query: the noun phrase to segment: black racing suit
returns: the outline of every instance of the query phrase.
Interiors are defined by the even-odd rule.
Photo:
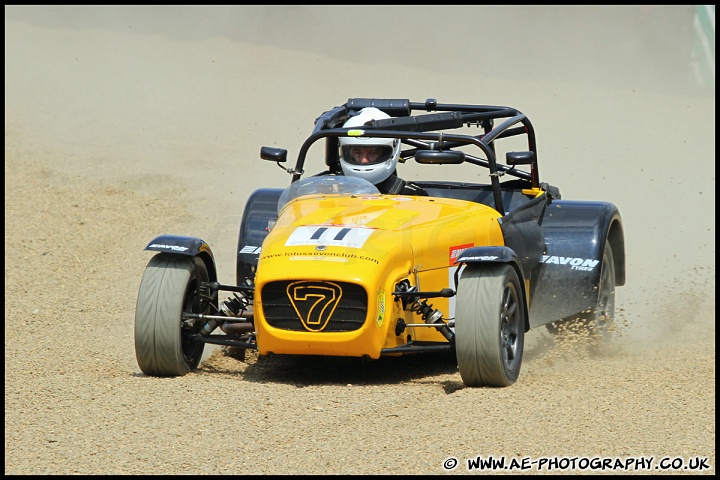
[[[381,193],[386,194],[408,195],[423,196],[427,196],[428,194],[425,190],[418,186],[402,179],[395,174],[392,174],[389,178],[382,182],[375,185]]]

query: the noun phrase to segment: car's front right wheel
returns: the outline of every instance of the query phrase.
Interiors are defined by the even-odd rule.
[[[180,376],[186,374],[198,366],[204,350],[204,343],[193,340],[192,336],[197,333],[193,323],[184,321],[183,313],[210,313],[211,301],[208,297],[201,300],[198,291],[200,282],[208,282],[208,273],[206,265],[200,258],[160,253],[151,258],[147,266],[140,286],[137,300],[134,329],[136,358],[139,366],[144,374],[154,376]]]
[[[513,384],[519,376],[524,351],[525,311],[522,304],[523,300],[520,281],[514,268],[506,264],[486,264],[484,265],[469,265],[464,268],[458,284],[455,323],[455,338],[456,358],[463,383],[470,387],[504,387]]]

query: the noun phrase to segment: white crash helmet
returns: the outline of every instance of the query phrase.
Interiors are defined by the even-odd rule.
[[[364,179],[375,185],[384,181],[395,171],[400,153],[400,143],[399,139],[383,138],[351,137],[341,137],[339,141],[340,153],[340,164],[345,175],[357,177]],[[371,120],[375,120],[391,118],[388,114],[374,107],[362,108],[358,114],[347,120],[343,127],[361,127]],[[351,150],[353,146],[374,147],[382,148],[382,154],[373,163],[357,163],[351,154]]]

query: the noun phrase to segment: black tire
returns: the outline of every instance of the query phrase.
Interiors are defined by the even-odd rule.
[[[136,358],[142,372],[151,376],[183,376],[198,366],[204,350],[205,343],[190,340],[190,335],[197,333],[192,325],[200,322],[183,322],[183,313],[210,313],[211,300],[204,299],[199,306],[196,304],[198,281],[208,282],[208,271],[203,261],[196,257],[188,257],[161,253],[151,258],[145,270],[137,299],[134,330]]]
[[[606,242],[601,263],[599,279],[597,287],[598,291],[597,301],[595,307],[581,313],[576,316],[563,319],[546,325],[547,330],[554,335],[561,335],[566,332],[581,333],[578,331],[586,331],[590,336],[601,339],[609,336],[614,322],[615,302],[615,287],[616,281],[614,257],[610,243]]]
[[[616,281],[614,259],[612,248],[609,242],[606,242],[601,266],[600,277],[598,287],[598,297],[596,309],[585,320],[592,333],[598,336],[607,336],[614,320],[615,304],[615,291]]]
[[[246,247],[251,247],[259,248],[268,234],[269,221],[277,219],[278,213],[278,201],[284,189],[261,188],[254,191],[247,200],[244,208],[238,236],[236,275],[237,285],[243,285],[246,279],[254,279],[255,271],[259,257],[259,251],[245,250]]]
[[[455,337],[456,358],[463,383],[469,387],[505,387],[513,384],[519,376],[524,349],[525,315],[521,286],[517,273],[509,264],[494,264],[493,265],[467,266],[462,272],[458,286],[456,310]]]

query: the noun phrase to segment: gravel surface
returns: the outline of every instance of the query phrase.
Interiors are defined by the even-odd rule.
[[[703,474],[715,474],[715,92],[644,90],[639,65],[625,84],[537,75],[518,65],[523,77],[462,66],[458,55],[448,72],[441,61],[433,68],[417,60],[389,65],[379,56],[292,45],[303,33],[319,7],[284,9],[147,7],[140,22],[137,10],[84,7],[5,7],[5,474],[468,474],[467,461],[479,456],[512,459],[653,459],[652,469],[605,470],[592,473],[691,473],[684,469],[655,470],[661,459],[704,460]],[[151,255],[142,248],[160,233],[195,234],[214,249],[221,282],[233,283],[237,232],[245,199],[258,186],[286,186],[290,179],[271,163],[259,161],[260,145],[287,147],[294,156],[317,114],[354,96],[436,98],[444,103],[506,103],[528,113],[538,133],[542,179],[560,187],[564,198],[610,200],[618,205],[625,221],[628,262],[627,285],[618,289],[617,323],[612,341],[597,352],[580,331],[556,339],[543,329],[529,331],[521,376],[515,385],[501,389],[465,389],[452,357],[440,355],[389,358],[367,363],[345,359],[262,357],[213,347],[198,370],[180,378],[150,378],[139,372],[133,346],[134,308],[141,276]],[[444,51],[414,30],[386,39],[393,50]],[[236,25],[250,25],[249,17],[264,20],[254,25],[255,41],[226,34]],[[541,468],[536,463],[519,473],[591,473],[588,469]],[[316,21],[336,28],[337,6]],[[597,56],[598,77],[613,78]],[[411,166],[400,175],[413,179]],[[207,30],[192,36],[198,23]]]

